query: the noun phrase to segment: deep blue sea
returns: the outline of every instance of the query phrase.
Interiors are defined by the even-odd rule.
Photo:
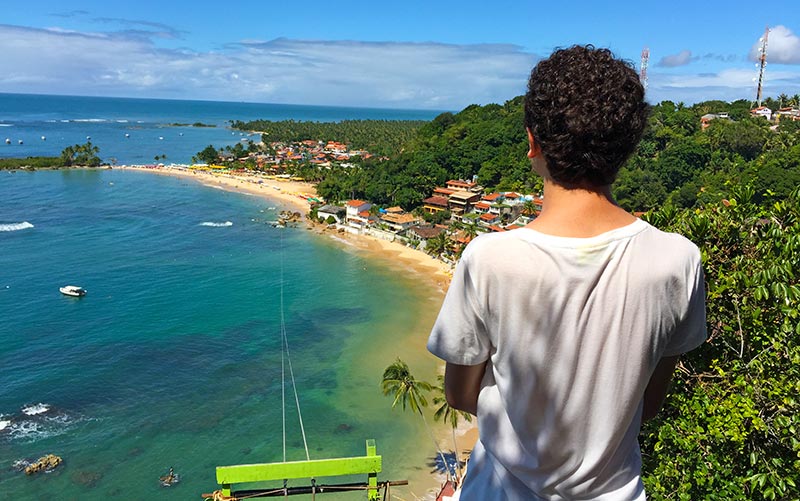
[[[364,454],[364,439],[375,438],[385,463],[381,479],[424,478],[433,449],[418,419],[391,408],[391,400],[379,392],[382,368],[401,356],[421,378],[432,379],[437,361],[423,353],[426,336],[441,300],[420,277],[364,255],[342,243],[301,227],[280,229],[268,224],[282,207],[277,202],[208,187],[190,180],[139,172],[101,169],[24,172],[0,171],[0,490],[17,500],[194,499],[217,488],[214,466],[282,460],[280,315],[281,291],[293,366],[312,459]],[[142,100],[116,112],[107,100],[46,98],[53,102],[15,115],[0,105],[3,131],[36,130],[35,124],[51,124],[47,139],[26,154],[55,154],[57,129],[67,137],[75,127],[101,139],[142,120],[142,130],[155,135],[159,122],[260,117],[256,109],[229,116],[221,103],[211,103],[206,113],[198,103],[173,102],[175,110]],[[60,455],[66,462],[54,472],[27,477],[15,466],[48,453]],[[305,459],[296,410],[287,406],[288,460]],[[135,162],[132,152],[118,137],[105,146],[126,162]],[[64,297],[57,289],[66,284],[82,285],[90,292],[83,298]],[[182,477],[180,484],[164,489],[157,481],[172,466]],[[334,111],[309,108],[307,117],[343,118]],[[102,119],[106,122],[60,122],[65,119]],[[73,102],[86,102],[80,110],[69,109]],[[215,139],[190,136],[201,144]],[[233,104],[231,110],[257,106]],[[197,134],[226,134],[201,129]]]
[[[327,122],[356,119],[430,120],[440,113],[436,111],[311,106],[182,100],[167,100],[11,94],[0,93],[0,157],[58,156],[65,147],[86,142],[88,138],[100,148],[100,158],[111,164],[153,164],[155,156],[167,155],[166,159],[159,162],[185,164],[191,162],[191,157],[211,143],[217,148],[233,144],[248,136],[238,131],[232,131],[226,127],[230,120],[295,120]],[[212,128],[168,125],[173,123],[192,124],[197,122],[217,126]]]

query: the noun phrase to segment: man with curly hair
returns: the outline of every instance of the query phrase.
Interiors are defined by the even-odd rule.
[[[479,434],[462,487],[461,500],[645,500],[637,435],[642,421],[656,415],[664,398],[679,355],[698,347],[705,339],[704,282],[699,249],[681,235],[661,232],[617,206],[609,189],[618,171],[640,141],[649,111],[636,71],[605,49],[576,46],[556,51],[532,70],[525,100],[525,119],[532,167],[544,180],[544,199],[541,214],[523,229],[479,236],[464,251],[427,345],[430,351],[446,361],[445,388],[449,405],[477,415]]]

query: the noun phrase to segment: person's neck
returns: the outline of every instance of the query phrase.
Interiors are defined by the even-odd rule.
[[[578,238],[589,238],[635,222],[636,218],[617,205],[612,196],[609,186],[586,188],[568,188],[558,184],[545,177],[543,203],[540,215],[526,226],[542,233],[558,236]]]

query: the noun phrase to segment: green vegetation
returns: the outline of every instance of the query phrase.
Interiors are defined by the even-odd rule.
[[[654,106],[649,126],[638,149],[621,171],[614,187],[615,196],[622,206],[633,211],[646,211],[669,203],[678,207],[698,207],[721,200],[732,179],[752,183],[759,199],[779,200],[800,183],[800,122],[783,121],[775,130],[770,130],[771,123],[762,118],[749,117],[750,102],[741,100],[731,103],[716,101],[699,103],[691,107],[666,101]],[[453,178],[467,179],[477,174],[479,183],[489,190],[537,192],[541,182],[531,172],[525,153],[527,145],[522,124],[522,98],[518,97],[502,105],[471,106],[456,114],[445,113],[420,128],[416,136],[387,161],[368,160],[359,163],[356,168],[315,171],[314,166],[300,165],[294,168],[302,177],[319,181],[318,192],[328,200],[337,201],[349,198],[363,198],[382,205],[400,205],[409,210],[420,205],[435,186]],[[704,131],[700,125],[700,117],[709,112],[728,113],[731,119],[714,119]]]
[[[721,199],[732,179],[751,183],[758,196],[776,200],[783,198],[800,182],[800,122],[783,121],[775,130],[770,130],[771,123],[762,118],[750,117],[748,101],[741,100],[731,103],[716,101],[699,103],[691,107],[666,101],[654,107],[649,126],[637,151],[620,173],[615,188],[615,196],[622,206],[631,210],[649,210],[665,204],[672,204],[678,207],[698,207]],[[700,117],[705,114],[727,112],[732,120],[718,118],[711,121],[705,131],[700,128]]]
[[[87,141],[87,143],[80,145],[69,146],[62,151],[60,158],[60,165],[65,167],[78,166],[84,166],[95,167],[101,165],[101,159],[97,156],[100,148]]]
[[[455,431],[461,418],[471,422],[471,415],[451,408],[444,397],[443,378],[439,379],[440,386],[435,387],[429,383],[415,379],[405,361],[398,359],[385,369],[381,383],[382,394],[394,397],[392,409],[400,402],[404,411],[407,407],[422,418],[426,429],[434,443],[448,478],[451,474],[448,464],[428,424],[422,409],[428,406],[426,394],[433,391],[438,395],[433,399],[437,408],[434,415],[436,421],[443,420],[449,423],[453,429],[453,438],[455,446]],[[456,460],[460,477],[460,460]],[[458,454],[457,445],[453,453]]]
[[[375,120],[346,120],[338,122],[321,122],[288,120],[282,121],[257,120],[248,122],[232,121],[232,127],[241,130],[261,132],[264,143],[277,142],[298,142],[306,140],[323,141],[334,141],[347,144],[350,149],[365,150],[377,155],[390,155],[400,150],[403,145],[413,138],[417,130],[427,122],[421,121]]]
[[[701,249],[707,281],[708,342],[683,358],[670,395],[659,417],[644,425],[641,436],[646,488],[652,499],[681,499],[734,500],[761,499],[800,500],[800,294],[797,265],[800,261],[800,189],[796,185],[785,197],[767,193],[761,195],[749,185],[733,187],[727,199],[696,210],[678,210],[669,205],[646,216],[651,223],[665,230],[679,232],[694,241]]]
[[[176,123],[172,123],[168,124],[168,126],[175,127],[201,127],[214,128],[217,126],[213,124],[207,124],[200,122],[196,122],[192,124],[175,122]]]
[[[423,199],[429,197],[435,186],[444,184],[448,179],[471,179],[474,174],[485,187],[511,191],[534,191],[541,187],[539,179],[531,173],[530,166],[525,154],[527,147],[522,118],[522,98],[518,97],[502,105],[492,104],[484,106],[473,105],[456,114],[444,113],[422,126],[414,138],[387,160],[370,159],[359,162],[355,167],[314,172],[310,166],[299,165],[295,171],[304,178],[319,181],[317,192],[327,200],[338,201],[350,198],[362,198],[381,205],[399,205],[408,210],[420,206]]]
[[[40,168],[51,168],[59,165],[60,161],[59,157],[28,157],[24,158],[6,158],[0,159],[0,170],[9,170],[27,168],[35,169]]]
[[[16,158],[8,158],[0,159],[0,170],[23,169],[42,169],[79,166],[88,167],[95,167],[101,165],[102,161],[98,156],[99,148],[90,142],[81,145],[77,144],[64,149],[59,157],[38,157]]]

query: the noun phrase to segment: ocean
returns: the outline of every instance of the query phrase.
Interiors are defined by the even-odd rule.
[[[218,148],[236,143],[243,139],[261,139],[226,127],[231,120],[288,120],[329,122],[352,119],[432,120],[439,111],[311,106],[203,101],[35,95],[0,93],[0,157],[58,156],[66,146],[91,142],[100,148],[99,157],[111,164],[152,164],[157,156],[167,155],[163,163],[188,164],[194,155],[210,144]],[[171,126],[170,124],[193,124],[197,122],[216,127]]]
[[[385,466],[379,479],[422,479],[428,475],[434,450],[419,419],[396,408],[380,392],[381,371],[398,357],[407,361],[419,378],[432,380],[437,362],[423,350],[440,298],[420,276],[367,256],[333,239],[299,227],[280,229],[268,224],[282,207],[279,202],[216,189],[189,180],[140,172],[101,169],[22,172],[0,171],[0,434],[0,489],[16,499],[194,499],[217,488],[214,466],[282,461],[281,303],[311,459],[364,454],[364,439],[375,438]],[[106,99],[68,98],[37,122],[31,118],[42,111],[19,112],[25,119],[10,117],[8,107],[0,106],[8,130],[26,123],[48,124],[64,133],[76,126],[99,138],[119,127],[114,116],[149,124],[186,120],[201,121],[245,118],[225,115],[220,102],[180,115],[189,104],[177,102],[175,111],[147,102],[159,111],[147,117],[144,105],[113,114]],[[287,460],[302,460],[305,454],[291,387],[286,387]],[[51,472],[27,477],[19,467],[49,452],[63,457],[64,465]],[[135,162],[125,141],[118,138],[102,146],[128,162]],[[81,285],[89,291],[84,298],[63,297],[57,289],[66,284]],[[182,481],[165,488],[157,480],[172,466]],[[63,122],[55,117],[100,117],[106,122]],[[67,111],[73,99],[90,103],[80,110]],[[308,116],[331,116],[342,112],[320,109]],[[51,148],[53,132],[36,148]],[[208,139],[187,134],[183,136],[201,144]],[[333,499],[362,499],[358,494]]]

